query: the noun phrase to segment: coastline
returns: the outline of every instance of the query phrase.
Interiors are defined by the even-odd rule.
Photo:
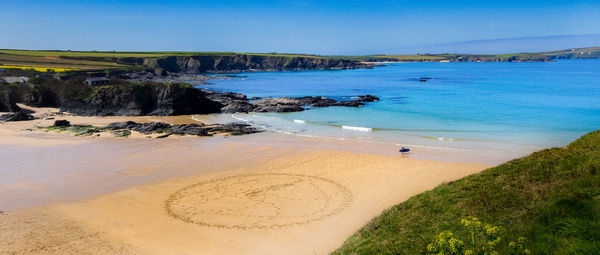
[[[0,188],[3,192],[3,208],[0,241],[11,244],[0,251],[19,254],[44,253],[51,252],[60,254],[93,252],[97,254],[161,254],[168,253],[189,254],[202,250],[213,254],[237,253],[256,254],[293,252],[298,254],[331,252],[356,230],[384,210],[421,192],[436,186],[485,169],[488,165],[417,159],[396,154],[395,149],[360,141],[283,135],[269,132],[244,136],[226,136],[204,137],[178,136],[161,139],[149,139],[142,135],[123,138],[106,136],[94,137],[77,137],[70,134],[27,130],[32,123],[42,126],[54,120],[41,120],[5,123],[0,126],[2,161],[7,163]],[[234,196],[236,203],[215,196],[216,202],[201,206],[205,198],[195,196],[208,194],[199,190],[191,191],[172,206],[174,213],[165,211],[166,203],[179,191],[188,187],[205,187],[212,180],[218,182],[236,181],[222,186],[221,193]],[[125,120],[143,121],[164,121],[173,124],[193,121],[191,116],[165,117],[93,117],[63,116],[75,124],[104,125],[109,122]],[[195,224],[193,212],[211,220],[209,225]],[[251,198],[258,198],[281,206],[276,210],[263,203],[258,203]],[[217,116],[195,115],[195,119],[210,122]],[[294,220],[305,216],[294,215],[295,211],[309,215],[307,222]],[[237,222],[235,226],[222,226],[225,222]],[[36,231],[45,231],[49,235],[36,235]],[[235,211],[243,214],[226,214]],[[40,155],[33,159],[29,155]]]

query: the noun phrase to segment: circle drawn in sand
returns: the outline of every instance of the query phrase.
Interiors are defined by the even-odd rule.
[[[304,224],[323,219],[338,213],[350,204],[352,200],[352,195],[346,187],[337,182],[327,179],[313,176],[292,174],[267,173],[242,175],[201,182],[184,188],[172,194],[166,202],[166,210],[171,217],[187,222],[205,226],[225,228],[240,228],[238,229],[281,227]]]

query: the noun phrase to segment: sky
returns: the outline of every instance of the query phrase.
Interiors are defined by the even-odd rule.
[[[404,1],[372,0],[368,1],[346,0],[342,1],[310,0],[229,1],[225,0],[197,1],[107,0],[103,1],[23,0],[0,0],[0,48],[35,49],[143,51],[219,51],[308,53],[329,55],[348,54],[367,54],[384,53],[388,54],[411,53],[422,50],[428,50],[427,45],[448,45],[443,51],[452,51],[456,42],[511,38],[600,34],[600,0],[578,0],[559,1],[545,0],[465,0],[443,1],[421,0]],[[515,45],[496,50],[511,51]],[[459,49],[464,53],[472,49],[466,46]]]

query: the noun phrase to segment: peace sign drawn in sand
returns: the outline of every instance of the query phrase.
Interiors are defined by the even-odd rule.
[[[307,224],[337,214],[350,204],[352,200],[352,195],[346,187],[336,181],[314,176],[277,173],[266,173],[264,174],[249,174],[211,180],[191,185],[179,190],[170,196],[165,205],[168,214],[172,217],[186,222],[210,227],[248,229],[255,228],[259,229]]]

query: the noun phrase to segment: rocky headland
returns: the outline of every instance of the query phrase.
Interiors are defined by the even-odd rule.
[[[342,101],[320,96],[290,97],[258,98],[249,98],[243,94],[228,92],[221,92],[198,89],[186,83],[133,82],[115,79],[110,81],[108,85],[96,86],[82,85],[84,77],[74,77],[64,81],[52,78],[44,79],[33,79],[30,84],[0,84],[0,112],[13,112],[0,116],[1,122],[34,120],[33,116],[17,104],[33,107],[52,107],[73,115],[84,116],[166,116],[220,113],[279,112],[296,112],[318,107],[340,106],[345,107],[359,107],[368,102],[379,101],[375,95],[358,95]],[[221,133],[236,135],[250,134],[262,131],[244,123],[235,123],[207,125],[194,123],[175,125],[162,122],[138,123],[130,121],[113,123],[104,127],[78,125],[57,121],[52,128],[60,131],[65,130],[72,131],[79,135],[89,135],[99,132],[110,131],[116,136],[125,136],[132,131],[146,134],[160,132],[165,137],[171,134],[205,136]]]

